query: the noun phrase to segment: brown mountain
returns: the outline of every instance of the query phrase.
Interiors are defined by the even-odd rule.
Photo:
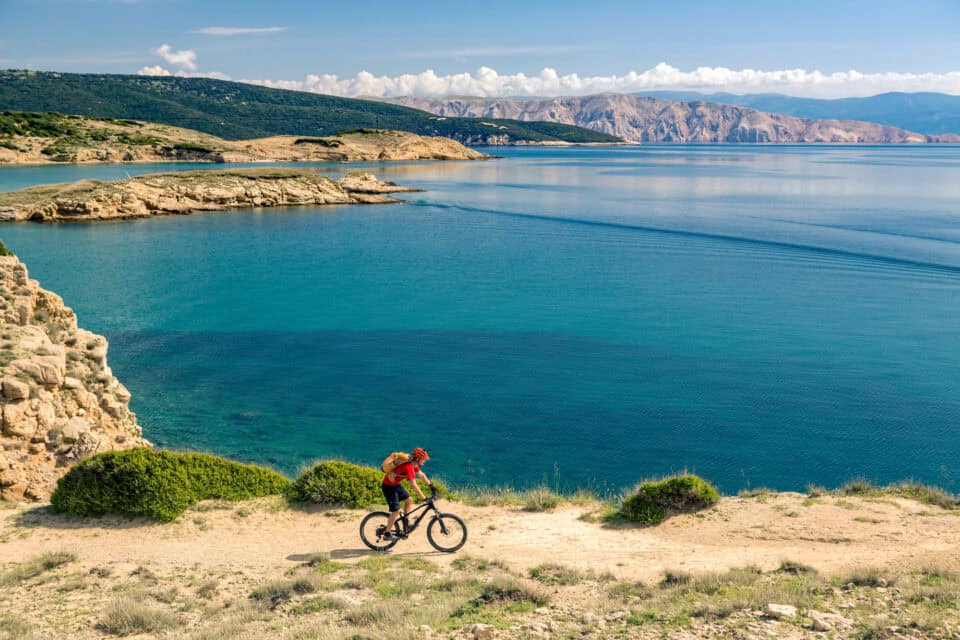
[[[508,118],[526,121],[543,121],[572,124],[615,135],[632,142],[661,143],[869,143],[875,144],[960,142],[960,135],[926,135],[878,124],[858,121],[805,119],[730,105],[702,102],[682,102],[620,94],[599,94],[579,97],[516,99],[454,98],[435,99],[404,97],[389,100],[395,103],[424,110],[446,117]]]

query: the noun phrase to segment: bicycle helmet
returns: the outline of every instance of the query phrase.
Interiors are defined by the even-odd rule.
[[[413,450],[412,455],[415,458],[425,461],[429,460],[430,458],[427,452],[422,448],[418,447]]]

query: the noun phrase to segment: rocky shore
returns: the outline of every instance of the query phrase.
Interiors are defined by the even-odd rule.
[[[198,211],[219,211],[228,209],[293,205],[374,204],[400,202],[386,194],[418,191],[381,180],[368,173],[351,173],[336,181],[310,169],[265,169],[206,170],[147,175],[111,182],[88,180],[65,184],[41,186],[0,194],[0,221],[98,221],[149,217],[155,215],[186,214]]]
[[[2,428],[0,432],[0,498],[7,500],[47,500],[58,478],[79,458],[100,451],[148,445],[134,415],[129,409],[130,393],[113,375],[107,363],[107,342],[105,338],[78,327],[76,316],[57,294],[42,289],[36,281],[29,278],[26,266],[14,256],[0,256],[0,405],[2,409]]]

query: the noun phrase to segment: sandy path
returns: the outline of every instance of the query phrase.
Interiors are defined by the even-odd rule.
[[[828,574],[853,565],[899,568],[932,563],[960,567],[960,517],[907,500],[887,499],[877,502],[854,498],[821,498],[811,502],[798,494],[780,494],[763,498],[726,498],[712,511],[674,518],[656,528],[610,527],[580,519],[592,506],[568,506],[549,513],[529,513],[502,507],[469,507],[456,503],[444,503],[443,508],[466,518],[471,535],[461,554],[500,560],[520,571],[543,562],[555,562],[632,579],[655,580],[664,570],[715,571],[752,564],[768,570],[786,559],[806,563]],[[75,550],[84,566],[114,565],[134,567],[141,564],[170,568],[214,569],[265,575],[293,566],[307,554],[326,551],[334,558],[349,561],[371,555],[358,538],[357,528],[364,511],[276,509],[276,502],[253,501],[215,510],[189,512],[173,524],[158,524],[110,517],[83,521],[56,516],[35,508],[0,511],[0,566],[20,561],[43,552],[66,548]],[[438,554],[430,547],[421,528],[407,541],[403,541],[390,553],[423,555],[444,564],[457,555]]]

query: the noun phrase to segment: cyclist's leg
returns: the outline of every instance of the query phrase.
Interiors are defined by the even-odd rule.
[[[400,505],[401,497],[397,489],[402,490],[402,487],[396,486],[392,486],[384,484],[382,490],[387,502],[388,510],[390,513],[386,527],[387,532],[391,532],[400,514]]]

